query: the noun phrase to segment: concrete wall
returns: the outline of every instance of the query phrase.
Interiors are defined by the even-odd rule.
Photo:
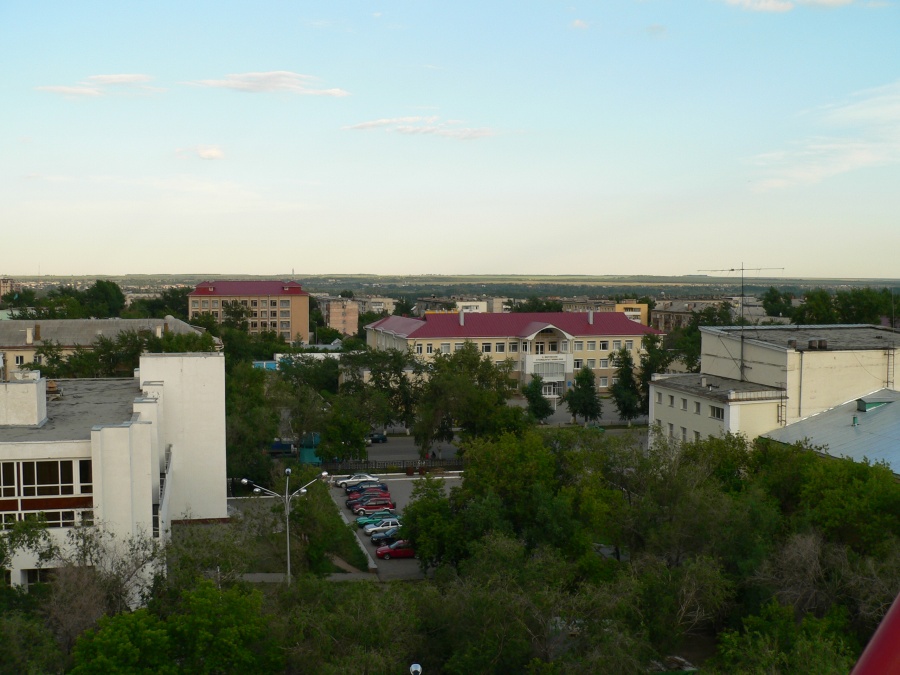
[[[46,380],[42,379],[34,381],[13,381],[0,383],[0,426],[37,426],[42,424],[47,420],[46,403]]]
[[[164,439],[172,446],[173,463],[177,461],[178,472],[173,472],[173,478],[166,487],[171,518],[219,519],[227,517],[225,434],[225,381],[224,356],[220,353],[202,354],[146,354],[141,357],[140,370],[142,382],[162,383]],[[159,385],[153,385],[152,389],[159,394]]]

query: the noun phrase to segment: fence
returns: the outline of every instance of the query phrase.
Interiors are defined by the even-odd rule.
[[[420,473],[420,469],[428,473],[433,473],[442,471],[462,471],[465,467],[465,461],[461,457],[451,459],[421,459],[399,460],[349,460],[341,462],[325,462],[320,466],[331,475],[340,475],[367,472],[376,473],[407,473],[410,468],[415,473]]]

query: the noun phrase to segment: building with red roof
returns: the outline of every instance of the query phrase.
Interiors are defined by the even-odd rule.
[[[209,314],[220,323],[225,319],[225,306],[235,302],[248,310],[248,330],[252,334],[268,331],[277,332],[288,341],[309,342],[309,295],[298,282],[273,280],[225,281],[218,280],[199,283],[189,295],[189,315],[192,319],[202,314]]]
[[[466,341],[475,343],[483,354],[498,362],[513,361],[513,373],[522,384],[527,384],[534,375],[540,375],[544,382],[544,392],[547,397],[560,396],[571,384],[575,373],[585,366],[594,372],[599,389],[606,390],[612,382],[611,353],[623,348],[628,349],[638,363],[644,335],[661,333],[630,319],[622,312],[587,312],[531,313],[480,313],[470,312],[427,314],[421,318],[390,316],[366,326],[367,343],[371,348],[409,350],[424,360],[430,360],[436,354],[460,350]]]

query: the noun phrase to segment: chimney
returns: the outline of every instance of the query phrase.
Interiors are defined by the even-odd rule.
[[[25,333],[26,331],[26,345],[32,345],[33,343],[33,329],[31,328],[26,328]]]
[[[463,310],[459,310],[458,314],[459,316],[459,323],[460,327],[465,325],[464,312]]]
[[[700,381],[701,387],[707,387],[707,378],[704,376],[702,376]]]
[[[161,338],[162,336],[162,326],[158,325],[156,326],[155,327],[155,337],[157,338]]]
[[[787,344],[788,344],[789,349],[790,348],[796,349],[797,345],[797,340],[795,339],[789,339]]]
[[[858,416],[854,415],[852,418],[852,426],[855,427],[859,426]]]
[[[40,326],[39,324],[35,324],[34,331],[34,340],[36,341],[40,341],[41,339],[41,333]]]
[[[589,310],[588,313],[588,321],[589,325],[593,325],[594,321],[593,320],[593,310]]]

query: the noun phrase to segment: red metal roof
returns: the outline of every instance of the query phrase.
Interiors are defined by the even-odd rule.
[[[593,323],[589,323],[589,312],[527,313],[487,313],[465,312],[463,326],[458,313],[427,314],[421,319],[391,316],[374,323],[371,327],[415,339],[485,337],[526,337],[548,326],[553,326],[573,336],[630,336],[662,333],[657,330],[631,320],[623,313],[609,312],[593,312]]]
[[[201,282],[189,295],[209,297],[214,296],[260,296],[309,295],[302,288],[300,284],[294,281],[262,280],[234,281],[226,281],[218,280],[216,281]]]

